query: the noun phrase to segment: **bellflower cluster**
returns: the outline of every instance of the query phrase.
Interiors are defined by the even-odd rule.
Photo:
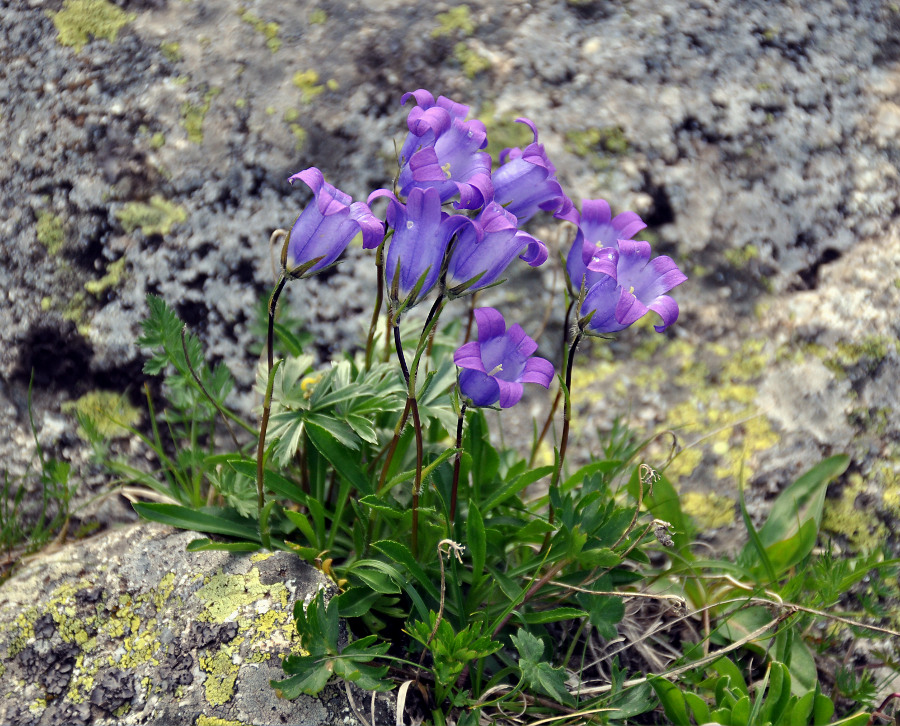
[[[632,240],[646,225],[636,213],[627,210],[613,218],[606,200],[583,200],[576,238],[568,254],[566,268],[571,293],[577,298],[583,288],[586,292],[580,308],[580,324],[586,333],[597,335],[616,332],[629,326],[652,310],[662,317],[662,325],[653,326],[657,332],[662,332],[678,318],[679,309],[674,299],[665,294],[687,279],[670,257],[660,256],[652,259],[649,242]]]
[[[580,214],[564,191],[532,121],[524,118],[516,119],[530,128],[534,141],[523,148],[504,149],[492,172],[485,124],[469,117],[470,107],[420,89],[402,95],[401,105],[413,102],[407,117],[407,133],[400,150],[400,170],[395,191],[375,190],[363,204],[327,183],[318,169],[310,168],[289,178],[305,182],[316,195],[291,228],[283,256],[287,274],[294,277],[313,275],[335,262],[354,236],[361,232],[365,249],[385,244],[382,268],[393,325],[397,325],[400,315],[437,288],[440,296],[450,300],[499,283],[515,256],[536,267],[548,259],[548,246],[521,228],[540,211],[575,225],[578,232],[565,262],[570,293],[581,300],[578,323],[584,333],[599,334],[623,330],[652,309],[662,317],[661,332],[678,318],[678,306],[667,293],[687,278],[669,257],[651,258],[650,245],[633,239],[646,225],[636,213],[628,211],[614,217],[606,200],[583,200]],[[465,396],[478,405],[512,406],[521,396],[521,381],[534,380],[548,386],[552,368],[546,361],[525,363],[536,346],[517,325],[506,330],[502,315],[487,307],[475,313],[480,339],[457,350],[457,362],[465,369],[460,381]],[[373,214],[369,205],[384,196],[387,200],[384,223]]]

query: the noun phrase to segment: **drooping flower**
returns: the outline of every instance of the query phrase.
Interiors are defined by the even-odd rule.
[[[517,218],[496,202],[491,202],[475,219],[473,227],[462,230],[451,251],[448,264],[446,284],[449,293],[458,295],[466,291],[473,291],[494,283],[517,255],[532,267],[541,265],[549,257],[545,243],[518,229]]]
[[[534,142],[522,149],[516,148],[505,149],[500,155],[501,166],[493,172],[494,201],[498,202],[518,219],[520,226],[526,222],[540,210],[552,212],[559,218],[577,223],[577,213],[571,201],[565,194],[555,176],[555,168],[548,158],[542,144],[538,143],[538,133],[535,125],[528,118],[519,118],[515,121],[528,125],[534,135]]]
[[[436,188],[443,203],[459,193],[460,201],[455,204],[457,208],[479,209],[492,197],[490,154],[480,151],[488,144],[485,125],[476,119],[465,121],[469,107],[441,97],[436,102],[428,91],[420,89],[403,95],[401,101],[404,105],[411,96],[418,105],[410,111],[407,121],[409,133],[401,149],[401,167],[398,180],[401,195],[408,196],[413,188]]]
[[[444,257],[451,238],[463,227],[472,227],[472,220],[462,215],[451,215],[442,211],[440,195],[435,188],[415,188],[410,191],[406,205],[399,202],[394,195],[382,191],[373,193],[369,198],[370,203],[376,196],[389,196],[387,223],[394,231],[390,240],[385,261],[385,279],[391,300],[395,307],[412,307],[431,290],[439,278]]]
[[[566,268],[573,295],[577,295],[584,278],[587,290],[601,279],[588,268],[591,259],[603,248],[617,248],[617,241],[630,239],[647,226],[635,212],[627,211],[612,217],[609,204],[603,199],[596,200],[583,200],[581,215],[576,214],[575,223],[578,227],[578,232],[567,257]]]
[[[384,224],[373,215],[367,204],[360,202],[352,202],[351,196],[327,183],[319,169],[312,167],[290,177],[289,182],[302,181],[313,191],[314,197],[297,219],[290,230],[286,254],[286,269],[292,276],[309,276],[332,264],[358,233],[362,232],[364,248],[373,248],[379,245],[384,235]]]
[[[490,406],[499,402],[500,408],[508,408],[514,405],[522,398],[524,382],[533,382],[548,388],[554,374],[554,367],[549,361],[532,355],[537,349],[537,343],[524,332],[520,325],[515,324],[507,330],[504,318],[499,312],[491,308],[476,308],[474,314],[478,329],[478,340],[464,344],[454,353],[454,361],[462,370],[459,379],[460,393],[477,406]]]
[[[651,247],[646,241],[618,240],[618,249],[608,248],[601,250],[588,265],[588,269],[600,277],[588,290],[580,312],[581,320],[591,317],[585,324],[586,332],[597,334],[616,332],[631,325],[651,310],[661,316],[662,324],[654,327],[657,332],[662,332],[678,319],[679,309],[676,300],[665,294],[687,279],[670,257],[662,255],[651,259]]]

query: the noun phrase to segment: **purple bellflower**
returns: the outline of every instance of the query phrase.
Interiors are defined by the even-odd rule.
[[[403,95],[401,101],[404,105],[411,96],[418,105],[410,111],[407,121],[409,133],[401,149],[398,183],[401,195],[408,196],[413,188],[433,188],[438,189],[442,203],[459,194],[460,200],[454,206],[465,209],[478,209],[493,197],[491,179],[491,156],[482,150],[487,144],[486,128],[482,122],[475,119],[466,122],[469,107],[441,97],[435,102],[433,96],[423,88]]]
[[[358,233],[362,232],[364,248],[373,248],[379,246],[384,234],[384,224],[373,215],[367,204],[360,202],[353,202],[350,196],[324,181],[324,177],[319,169],[312,167],[290,177],[289,182],[302,181],[313,191],[314,197],[297,219],[291,228],[286,251],[286,271],[295,276],[306,276],[316,273],[334,262]]]
[[[662,318],[662,325],[653,326],[657,332],[662,332],[678,319],[679,309],[676,301],[665,293],[687,280],[687,276],[683,274],[672,259],[664,255],[651,259],[651,247],[646,241],[618,240],[618,249],[608,248],[599,251],[596,257],[587,265],[589,270],[601,278],[588,289],[580,313],[582,320],[590,315],[585,332],[596,334],[615,332],[626,328],[652,310]]]
[[[516,404],[523,395],[523,383],[532,382],[548,388],[554,374],[554,366],[547,360],[533,356],[538,344],[524,332],[520,325],[515,324],[507,330],[504,318],[499,312],[491,308],[476,308],[474,314],[478,329],[478,340],[465,343],[454,353],[454,361],[462,370],[459,379],[460,393],[477,406],[490,406],[499,402],[500,408],[508,408]]]
[[[548,250],[544,243],[519,229],[516,217],[496,202],[490,202],[474,220],[474,227],[462,230],[451,251],[448,264],[446,286],[451,295],[459,295],[467,291],[475,291],[496,282],[516,255],[533,267],[541,265],[548,258]],[[481,237],[476,233],[481,230]]]
[[[534,141],[523,149],[517,148],[505,149],[500,155],[501,166],[492,173],[494,200],[502,205],[519,220],[520,227],[540,210],[554,212],[558,218],[567,219],[577,224],[577,213],[572,202],[564,193],[555,176],[555,168],[546,155],[543,145],[538,142],[538,133],[535,125],[528,118],[519,118],[515,121],[528,125],[534,135]]]
[[[588,289],[602,278],[594,271],[589,269],[589,263],[602,248],[617,248],[617,241],[632,239],[632,237],[647,226],[635,212],[627,211],[612,217],[609,205],[603,198],[596,200],[582,200],[582,214],[575,213],[574,223],[578,226],[578,232],[567,257],[566,268],[573,294],[577,296],[583,278]]]
[[[385,260],[385,278],[391,301],[395,307],[406,308],[414,305],[429,292],[439,279],[445,254],[451,238],[463,227],[473,225],[473,221],[462,215],[451,215],[442,211],[440,194],[435,188],[414,188],[410,191],[406,205],[400,203],[392,193],[382,189],[369,196],[369,204],[378,196],[390,197],[386,217],[388,226],[395,231],[390,240]]]

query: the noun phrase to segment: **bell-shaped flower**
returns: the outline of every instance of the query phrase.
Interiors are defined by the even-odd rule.
[[[662,332],[678,319],[679,309],[676,300],[665,294],[687,279],[670,257],[661,256],[651,259],[651,247],[646,241],[618,240],[618,249],[608,248],[600,250],[587,269],[600,277],[587,291],[579,316],[587,333],[596,334],[616,332],[631,325],[651,310],[661,316],[662,324],[654,327],[657,332]]]
[[[434,286],[439,279],[445,254],[451,238],[463,227],[472,227],[472,220],[462,215],[451,215],[442,211],[439,191],[432,188],[415,188],[410,191],[406,205],[402,204],[391,193],[382,191],[373,193],[369,198],[370,203],[377,196],[390,196],[386,217],[388,226],[394,230],[389,243],[385,261],[385,278],[391,301],[396,310],[411,307],[423,298]]]
[[[477,406],[490,406],[499,402],[500,408],[508,408],[516,404],[523,396],[523,383],[529,382],[538,384],[548,388],[554,374],[554,366],[547,360],[532,355],[538,347],[536,342],[526,334],[519,324],[515,324],[507,330],[504,318],[499,312],[491,308],[476,308],[474,314],[478,329],[478,340],[465,343],[454,353],[454,361],[462,370],[459,377],[460,394]]]
[[[364,248],[376,248],[384,236],[384,224],[373,215],[367,204],[360,202],[353,202],[350,196],[324,181],[324,177],[319,169],[312,167],[290,177],[289,182],[302,181],[313,191],[314,197],[297,219],[290,230],[286,250],[285,263],[288,274],[295,277],[309,276],[334,263],[356,235],[362,231]]]
[[[545,243],[518,229],[517,218],[496,202],[490,202],[475,219],[475,227],[462,230],[451,250],[447,269],[446,286],[450,295],[460,295],[465,292],[478,290],[496,282],[516,255],[533,267],[543,264],[549,255]]]
[[[491,199],[493,192],[491,182],[491,156],[482,150],[487,144],[486,128],[482,122],[474,119],[466,122],[468,107],[441,97],[435,102],[431,94],[421,89],[403,96],[402,103],[413,97],[418,105],[410,113],[407,120],[409,134],[401,149],[398,183],[401,195],[408,196],[413,188],[433,188],[438,190],[442,203],[459,194],[461,200],[454,205],[458,208],[478,209]]]
[[[576,297],[584,280],[587,290],[600,280],[599,276],[588,268],[589,264],[602,248],[617,248],[617,240],[628,240],[647,226],[635,212],[627,211],[612,217],[609,204],[603,199],[596,200],[583,200],[581,215],[576,214],[574,222],[578,227],[578,232],[567,257],[566,269],[572,292]]]
[[[558,218],[567,219],[577,224],[577,213],[571,201],[565,194],[555,175],[555,168],[548,158],[542,144],[538,143],[538,133],[536,127],[529,119],[519,118],[515,121],[528,125],[534,135],[534,142],[523,149],[517,148],[505,149],[500,155],[501,166],[492,173],[494,199],[515,216],[521,226],[540,210],[554,212]]]

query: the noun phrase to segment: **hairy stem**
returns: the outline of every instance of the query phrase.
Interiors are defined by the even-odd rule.
[[[457,425],[456,442],[457,452],[455,456],[451,494],[449,531],[452,533],[455,525],[455,515],[457,503],[458,488],[461,465],[461,458],[463,427],[467,408],[466,402],[462,402]]]
[[[383,257],[384,241],[376,249],[376,279],[377,283],[376,294],[376,298],[370,323],[365,350],[365,367],[367,371],[371,369],[374,357],[374,340],[384,295]]]
[[[268,306],[267,355],[267,383],[261,420],[257,450],[257,501],[261,540],[264,547],[269,548],[269,535],[267,522],[263,523],[262,512],[265,505],[264,480],[265,448],[266,433],[271,409],[271,401],[274,384],[274,326],[278,300],[288,278],[283,273],[279,279],[270,298]]]

